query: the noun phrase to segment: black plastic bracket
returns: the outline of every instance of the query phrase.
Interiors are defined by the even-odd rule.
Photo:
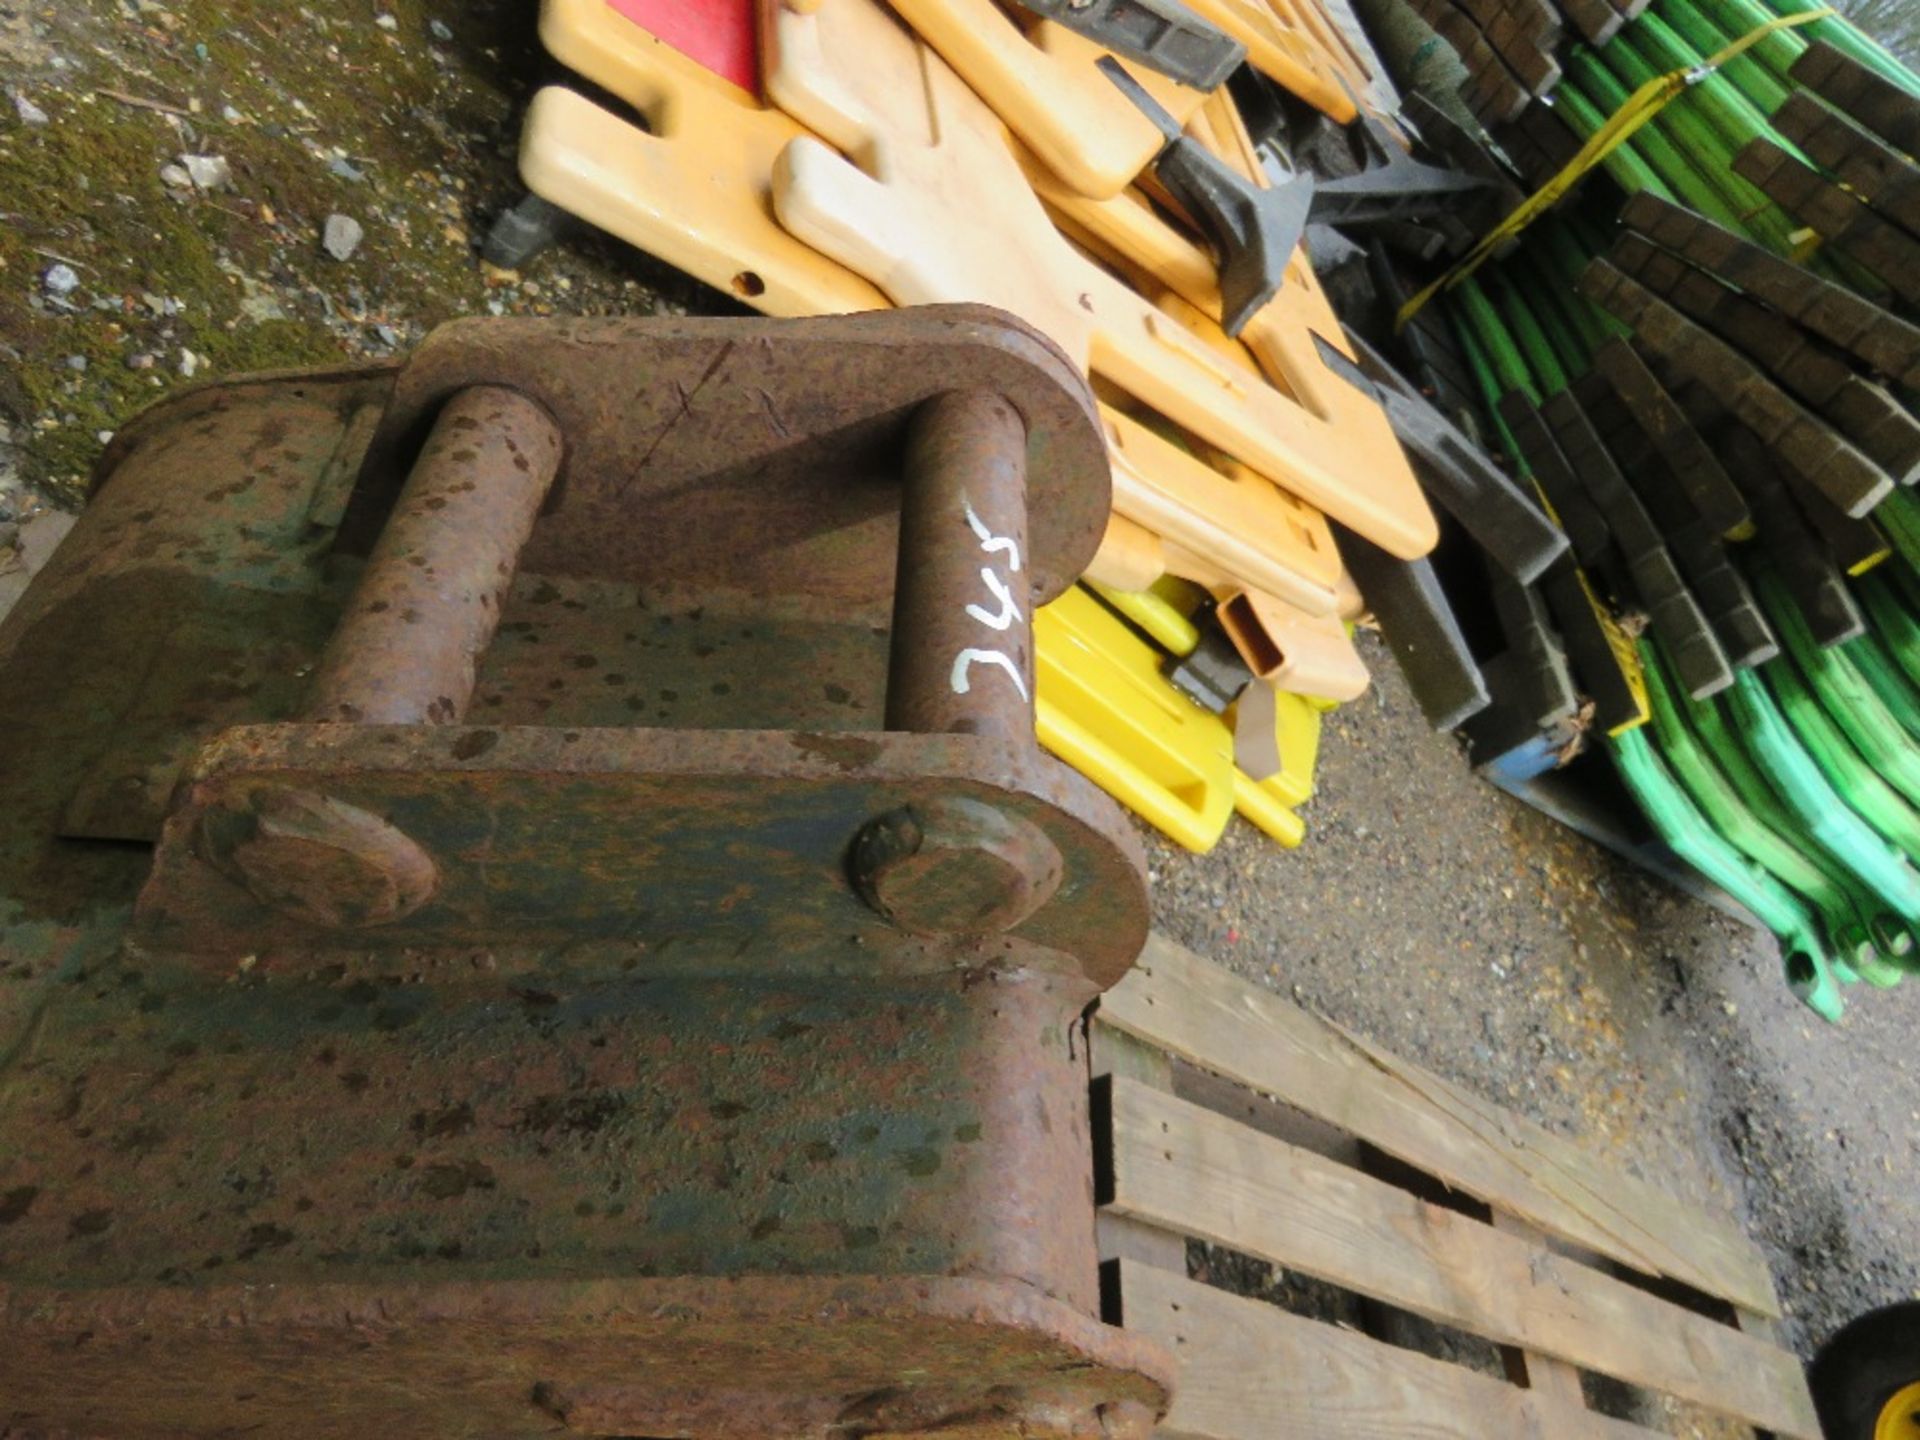
[[[1276,186],[1265,186],[1244,176],[1181,131],[1177,122],[1110,56],[1098,63],[1111,79],[1161,130],[1168,142],[1154,163],[1155,175],[1206,236],[1218,259],[1223,329],[1235,336],[1280,288],[1289,259],[1301,241],[1315,192],[1315,180],[1304,171]]]
[[[1177,0],[1019,0],[1024,7],[1097,42],[1108,49],[1193,88],[1209,91],[1218,87],[1246,57],[1246,47]]]

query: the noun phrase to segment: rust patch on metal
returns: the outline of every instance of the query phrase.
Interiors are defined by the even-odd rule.
[[[405,368],[205,386],[122,428],[91,507],[0,632],[0,1132],[19,1141],[0,1151],[0,1428],[33,1435],[405,1434],[1145,1437],[1167,1398],[1169,1358],[1098,1320],[1082,1008],[1132,963],[1147,930],[1144,866],[1130,828],[1107,798],[1039,751],[1032,732],[1027,614],[1085,563],[1107,512],[1103,451],[1085,386],[1041,338],[1001,316],[966,308],[815,321],[462,323],[437,333]],[[954,660],[973,640],[1008,657],[958,672]]]
[[[343,541],[354,553],[367,554],[442,403],[471,385],[502,385],[535,399],[557,420],[567,445],[554,508],[538,528],[523,564],[535,572],[703,587],[768,584],[844,604],[890,600],[902,457],[908,423],[923,403],[954,389],[1000,394],[1019,411],[1028,439],[1028,485],[1033,495],[1033,601],[1053,599],[1090,561],[1106,525],[1111,487],[1105,452],[1086,380],[1049,339],[1013,317],[985,307],[955,304],[805,320],[617,318],[463,320],[435,330],[403,369],[347,519]]]
[[[434,894],[439,878],[431,857],[407,836],[375,815],[330,798],[286,787],[260,786],[199,814],[192,843],[196,854],[248,891],[258,902],[318,927],[349,930],[389,923],[414,912]]]
[[[475,686],[477,663],[493,639],[518,561],[560,463],[561,437],[552,420],[536,404],[510,390],[480,385],[455,395],[445,406],[398,499],[313,681],[308,719],[376,724],[451,724],[464,717]]]

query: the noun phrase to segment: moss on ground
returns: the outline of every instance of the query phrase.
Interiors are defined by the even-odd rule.
[[[254,0],[61,0],[24,10],[41,47],[0,47],[0,87],[28,97],[50,116],[47,125],[16,124],[11,102],[0,113],[0,420],[10,424],[25,477],[65,504],[77,501],[104,433],[181,381],[181,350],[192,351],[205,375],[324,362],[402,349],[438,321],[490,308],[542,312],[557,288],[572,308],[650,308],[622,257],[565,257],[543,284],[481,271],[472,241],[487,216],[517,195],[512,158],[517,94],[537,65],[531,5],[390,0],[390,30],[365,6],[344,14]],[[185,152],[225,157],[232,185],[210,194],[166,185],[160,171]],[[324,219],[337,210],[363,224],[366,238],[344,263],[321,251]],[[71,262],[82,283],[62,307],[44,290],[46,269]],[[172,108],[130,105],[107,90]]]

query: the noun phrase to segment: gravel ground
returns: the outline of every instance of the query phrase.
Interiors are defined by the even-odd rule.
[[[1920,990],[1852,991],[1845,1023],[1831,1027],[1804,1010],[1784,989],[1774,942],[1623,862],[1472,776],[1452,739],[1430,733],[1383,645],[1362,641],[1377,683],[1369,696],[1328,716],[1306,844],[1286,853],[1237,820],[1214,853],[1200,858],[1151,841],[1158,924],[1171,935],[1423,1064],[1570,1135],[1678,1195],[1740,1217],[1767,1251],[1789,1313],[1786,1337],[1805,1352],[1860,1309],[1920,1294],[1920,1072],[1912,1058]]]
[[[618,247],[583,238],[513,274],[480,266],[473,239],[516,192],[512,158],[517,99],[537,74],[529,4],[361,3],[329,12],[243,1],[76,0],[26,5],[0,3],[0,580],[0,606],[79,499],[87,466],[112,427],[182,378],[404,350],[440,319],[464,314],[733,309],[732,304]],[[1741,1215],[1766,1247],[1791,1310],[1789,1337],[1804,1350],[1855,1310],[1920,1292],[1920,1077],[1911,1061],[1920,990],[1854,994],[1846,1024],[1828,1028],[1802,1011],[1782,987],[1772,943],[1640,874],[1471,777],[1451,740],[1429,734],[1385,652],[1367,641],[1377,689],[1329,718],[1307,846],[1284,853],[1238,821],[1213,856],[1192,857],[1151,841],[1160,923],[1169,933],[1445,1074],[1587,1141],[1677,1193]]]

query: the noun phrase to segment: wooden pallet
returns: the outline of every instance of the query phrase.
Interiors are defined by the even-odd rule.
[[[1740,1230],[1591,1160],[1579,1148],[1156,936],[1135,972],[1102,1001],[1094,1022],[1095,1118],[1108,1318],[1164,1342],[1182,1360],[1181,1382],[1160,1436],[1188,1440],[1429,1440],[1534,1437],[1652,1440],[1653,1432],[1587,1409],[1579,1374],[1584,1369],[1675,1397],[1785,1438],[1818,1440],[1819,1429],[1798,1361],[1768,1338],[1779,1307],[1764,1258]],[[1189,1279],[1184,1262],[1189,1237],[1253,1257],[1503,1346],[1504,1379]],[[1419,1196],[1424,1176],[1440,1182],[1445,1205]]]

